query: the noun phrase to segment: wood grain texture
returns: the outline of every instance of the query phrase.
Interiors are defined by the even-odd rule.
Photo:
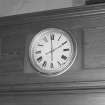
[[[35,95],[37,96],[29,95],[17,95],[13,94],[9,96],[8,95],[6,96],[0,96],[0,103],[3,105],[19,105],[17,104],[22,105],[104,105],[105,103],[105,98],[104,100],[105,94],[101,93],[96,93],[98,94],[73,94],[63,95],[65,94],[61,95]]]
[[[91,69],[92,68],[96,69],[101,68],[105,68],[105,27],[97,27],[95,28],[85,29],[84,43],[85,53],[84,67],[89,69],[89,68]]]

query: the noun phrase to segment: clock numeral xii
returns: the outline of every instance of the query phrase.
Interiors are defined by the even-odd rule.
[[[53,39],[54,41],[54,34],[53,34],[50,36],[52,41]]]

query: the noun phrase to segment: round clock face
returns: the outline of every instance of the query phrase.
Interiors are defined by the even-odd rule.
[[[54,28],[49,28],[44,30],[43,30],[34,36],[30,44],[29,51],[29,55],[32,66],[33,64],[34,69],[38,71],[42,74],[49,76],[54,76],[59,75],[65,72],[66,70],[70,69],[70,68],[73,63],[76,56],[76,50],[75,52],[76,46],[74,46],[74,43],[72,37],[62,30]]]

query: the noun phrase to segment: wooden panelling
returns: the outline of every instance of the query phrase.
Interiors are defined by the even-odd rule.
[[[104,64],[105,60],[105,47],[104,49],[105,41],[105,4],[101,5],[88,6],[56,10],[29,14],[19,15],[8,17],[0,18],[0,38],[2,41],[1,45],[2,45],[1,49],[0,66],[0,97],[0,103],[5,105],[8,104],[33,105],[37,104],[42,105],[89,105],[87,104],[94,105],[104,105],[105,103],[104,99],[105,95],[105,68]],[[33,70],[32,66],[31,66],[29,61],[27,61],[28,57],[29,46],[31,39],[34,35],[40,31],[46,28],[59,28],[69,33],[72,32],[72,37],[76,40],[77,44],[77,56],[75,61],[70,70],[59,76],[50,78],[42,76],[35,72],[28,73],[24,72],[28,70]]]
[[[98,27],[94,28],[86,29],[84,31],[84,45],[85,53],[84,51],[85,57],[84,64],[84,68],[90,69],[94,68],[93,69],[105,68],[105,27]]]
[[[2,31],[1,32],[1,37],[2,43],[1,43],[2,45],[1,50],[0,65],[0,73],[14,73],[21,72],[21,73],[23,72],[24,62],[24,58],[25,42],[25,36],[27,32],[27,28],[25,31],[25,26],[23,29],[23,25],[21,26],[10,26],[10,28],[7,24],[7,26],[0,27]]]
[[[4,96],[0,96],[0,103],[3,105],[105,105],[105,94],[103,93],[92,93],[94,94],[90,93],[92,94],[68,94],[52,95],[32,95],[28,94],[22,95],[23,94],[19,95],[14,94],[7,96],[9,95]]]

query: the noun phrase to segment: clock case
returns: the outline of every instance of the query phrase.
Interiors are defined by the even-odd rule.
[[[74,53],[73,58],[70,65],[72,66],[67,70],[68,73],[67,74],[70,72],[70,73],[74,70],[78,70],[74,67],[73,66],[75,66],[76,60],[77,59],[78,61],[77,55],[78,57],[77,53],[78,47],[77,48],[77,43],[80,43],[75,39],[76,37],[77,31],[78,30],[74,31],[70,29],[68,30],[64,28],[62,27],[64,26],[60,27],[59,26],[60,26],[58,22],[58,25],[57,27],[57,24],[48,22],[46,22],[45,24],[44,22],[43,25],[43,27],[39,29],[38,30],[38,31],[33,32],[33,34],[29,36],[28,36],[26,40],[27,40],[26,43],[25,60],[24,69],[25,67],[24,72],[25,73],[36,73],[33,75],[38,75],[36,76],[40,75],[39,76],[38,78],[42,77],[40,78],[49,78],[47,77],[52,78],[54,77],[54,79],[56,75],[57,77],[62,75],[66,75],[66,72],[64,72],[64,74],[59,73],[57,74],[51,75],[47,75],[42,73],[37,70],[37,68],[33,67],[33,66],[30,60],[29,55],[29,50],[30,44],[32,40],[32,39],[35,35],[36,34],[41,31],[45,29],[59,29],[67,33],[71,39],[73,44],[74,49],[73,47]],[[47,25],[46,27],[46,24],[46,23],[48,24]],[[80,66],[79,63],[78,65]]]
[[[30,57],[31,57],[31,53],[30,55],[31,51],[30,53],[31,45],[34,37],[35,40],[34,36],[35,38],[35,35],[33,35],[28,39],[33,38],[30,40],[30,44],[28,44],[28,48],[29,48],[27,52],[28,52],[26,59],[27,62],[28,60],[28,64],[29,62],[31,67],[32,65],[32,69],[27,69],[26,67],[25,72],[26,73],[37,73],[38,71],[39,75],[50,77],[57,76],[58,76],[62,74],[68,70],[72,70],[70,69],[75,60],[75,59],[77,55],[77,45],[76,41],[73,37],[72,33],[70,32],[68,33],[60,29],[56,28],[48,28],[44,29],[37,33],[38,34],[42,34],[42,32],[49,31],[50,32],[54,32],[52,31],[56,32],[66,35],[66,36],[70,41],[72,49],[72,53],[71,60],[68,66],[68,68],[67,66],[64,70],[57,72],[49,74],[51,73],[44,73],[42,70],[42,72],[38,70],[40,68],[36,66],[38,65],[33,65],[33,63]]]

